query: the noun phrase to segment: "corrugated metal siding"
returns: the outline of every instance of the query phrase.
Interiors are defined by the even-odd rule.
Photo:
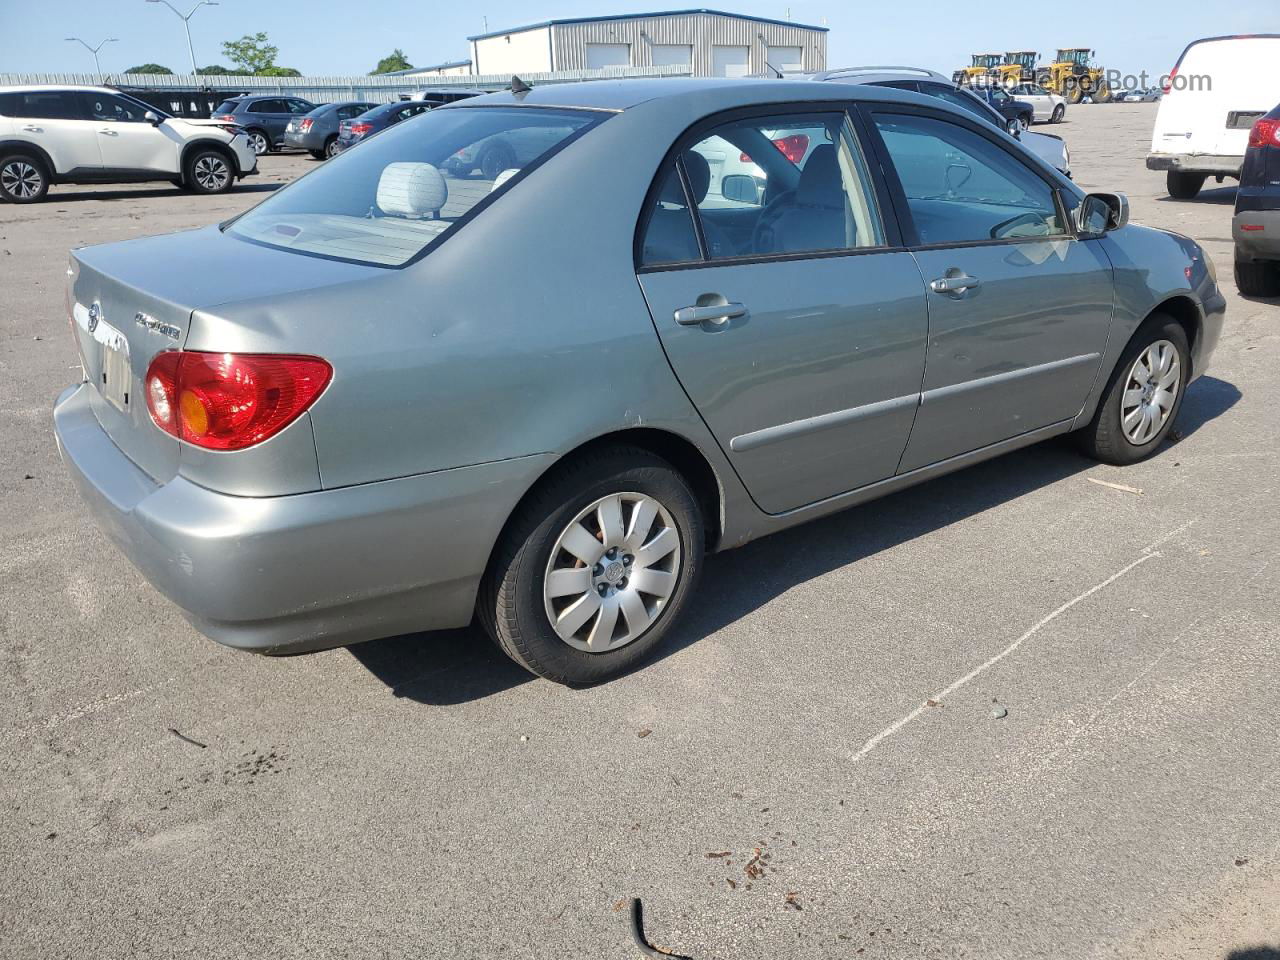
[[[620,20],[605,20],[571,24],[559,24],[551,26],[554,56],[553,68],[559,70],[585,69],[586,63],[586,44],[591,43],[630,43],[633,67],[652,66],[649,44],[687,44],[693,47],[693,76],[712,76],[712,46],[749,46],[751,73],[766,72],[765,51],[766,46],[799,46],[804,50],[804,71],[814,72],[826,69],[826,32],[715,15],[698,13]]]
[[[0,85],[105,85],[190,92],[212,90],[296,96],[319,103],[343,99],[360,99],[375,102],[390,102],[423,89],[444,89],[455,87],[499,90],[510,86],[511,73],[479,75],[263,77],[184,75],[97,75],[70,73],[46,74],[24,73],[0,73]],[[521,73],[522,78],[531,83],[547,84],[627,77],[687,76],[689,71],[679,67],[667,66],[649,67]]]

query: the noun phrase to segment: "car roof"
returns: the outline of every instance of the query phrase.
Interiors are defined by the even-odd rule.
[[[802,83],[807,74],[784,79],[687,77],[602,80],[535,86],[526,93],[516,94],[505,91],[444,105],[437,109],[464,109],[477,106],[502,105],[575,108],[621,112],[644,103],[660,100],[675,103],[693,101],[707,112],[743,105],[780,102],[874,99],[933,104],[937,102],[916,93],[893,89],[840,84]]]
[[[38,84],[0,85],[0,93],[25,92],[67,91],[108,93],[112,94],[126,92],[110,87],[98,85],[70,84]]]

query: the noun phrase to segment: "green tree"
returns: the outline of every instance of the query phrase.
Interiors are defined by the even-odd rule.
[[[275,60],[278,54],[278,47],[269,43],[267,34],[263,31],[252,35],[247,34],[238,40],[228,41],[222,44],[223,53],[232,63],[237,65],[250,74],[262,74],[267,70],[275,66]]]
[[[274,65],[261,70],[256,74],[260,76],[289,77],[295,77],[302,76],[302,72],[295,68],[276,66]]]
[[[173,71],[165,66],[154,63],[147,63],[131,68],[124,72],[131,74],[160,75],[172,75]]]
[[[202,75],[217,76],[234,76],[247,75],[247,71],[240,69],[231,69],[225,66],[217,64],[213,64],[202,68],[199,68],[197,72]]]
[[[395,48],[391,54],[381,59],[370,75],[376,75],[390,73],[395,71],[412,69],[413,65],[408,60],[401,48]]]

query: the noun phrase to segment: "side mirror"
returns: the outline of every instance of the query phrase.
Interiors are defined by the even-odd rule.
[[[1127,197],[1120,193],[1089,193],[1082,201],[1075,212],[1077,234],[1082,237],[1096,237],[1110,231],[1117,230],[1126,225],[1130,218],[1130,206]]]
[[[723,177],[721,183],[721,194],[725,199],[752,204],[760,204],[760,186],[756,179],[752,176],[744,174],[733,174]]]
[[[155,126],[159,126],[162,122],[162,118],[153,111],[146,111],[144,114],[144,119],[152,125]]]
[[[1021,128],[1019,122],[1015,117],[1006,121],[1005,127],[1007,132],[1016,139],[1020,139]]]

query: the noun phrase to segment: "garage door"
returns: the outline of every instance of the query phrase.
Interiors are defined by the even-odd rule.
[[[630,65],[630,44],[609,44],[587,43],[586,48],[586,64],[588,69],[597,69],[609,67]]]
[[[749,48],[745,46],[723,46],[718,45],[712,47],[712,75],[723,77],[740,77],[745,76],[750,72],[749,61]]]
[[[688,67],[692,67],[692,46],[685,44],[654,44],[651,49],[653,65],[658,66],[674,65]]]
[[[785,73],[794,73],[803,72],[803,49],[799,46],[771,46],[766,48],[766,57],[769,65]]]

